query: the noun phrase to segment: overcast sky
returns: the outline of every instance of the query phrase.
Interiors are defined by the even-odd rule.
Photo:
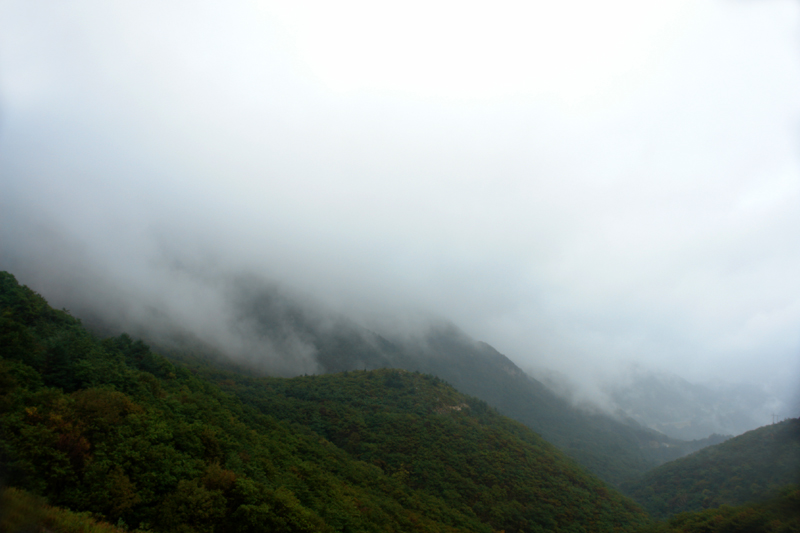
[[[800,381],[800,2],[787,0],[735,1],[395,2],[130,1],[0,0],[0,264],[59,305],[76,307],[75,294],[93,286],[105,301],[136,301],[190,317],[214,306],[214,297],[180,276],[188,270],[253,271],[361,319],[385,323],[398,316],[446,317],[524,366],[547,366],[572,375],[596,375],[632,360],[694,380],[752,381],[788,390]]]

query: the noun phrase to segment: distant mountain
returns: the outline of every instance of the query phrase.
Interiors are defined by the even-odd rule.
[[[721,505],[740,505],[752,500],[762,499],[784,486],[790,484],[800,484],[800,419],[790,419],[783,422],[756,429],[717,445],[708,447],[690,455],[665,464],[647,473],[635,482],[623,485],[624,492],[638,501],[656,518],[664,518],[679,513],[717,507]]]
[[[525,426],[498,414],[483,401],[462,394],[434,376],[396,370],[361,371],[289,379],[257,377],[214,367],[183,352],[183,363],[173,363],[126,335],[99,340],[67,313],[50,308],[45,300],[5,273],[0,273],[0,477],[10,485],[48,499],[48,503],[142,530],[229,533],[253,531],[315,532],[444,531],[633,531],[649,522],[641,508],[584,470]],[[24,494],[11,492],[11,500],[25,502]]]
[[[719,436],[687,442],[675,439],[641,425],[634,420],[610,416],[599,411],[587,411],[577,408],[525,373],[506,357],[487,344],[475,341],[451,324],[441,323],[416,336],[381,336],[341,316],[320,311],[286,297],[274,287],[239,278],[231,282],[229,292],[233,319],[229,327],[240,334],[255,355],[240,355],[234,365],[223,347],[213,348],[197,339],[194,332],[180,332],[176,329],[170,335],[150,336],[147,331],[135,332],[174,358],[187,353],[194,357],[201,356],[232,369],[236,364],[270,373],[287,368],[293,357],[303,363],[295,367],[295,373],[325,373],[386,368],[396,368],[436,375],[462,392],[480,398],[504,414],[521,422],[541,435],[606,482],[617,485],[660,464],[722,440]],[[270,358],[263,355],[262,347],[270,347]]]
[[[671,437],[688,440],[705,438],[712,434],[737,435],[771,422],[773,413],[781,412],[782,404],[778,399],[755,386],[742,384],[736,385],[721,384],[713,385],[693,384],[673,374],[651,372],[640,369],[632,369],[627,383],[610,385],[606,390],[611,400],[624,415],[633,419],[642,425],[655,429]]]

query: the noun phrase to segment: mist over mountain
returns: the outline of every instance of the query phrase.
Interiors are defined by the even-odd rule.
[[[783,398],[800,383],[799,170],[796,123],[800,113],[800,57],[797,50],[798,6],[788,0],[765,3],[691,2],[548,4],[407,4],[368,8],[357,2],[307,9],[280,2],[206,2],[189,16],[180,0],[113,4],[82,0],[54,7],[46,0],[10,0],[0,5],[0,264],[62,306],[118,314],[116,322],[158,321],[159,312],[193,326],[209,339],[224,338],[232,352],[274,351],[279,372],[311,371],[306,345],[288,335],[273,346],[234,345],[254,324],[219,321],[213,309],[231,307],[220,280],[243,273],[273,281],[285,291],[306,295],[363,324],[425,321],[447,320],[524,366],[536,364],[562,372],[591,392],[631,361],[699,383],[715,380],[762,383]],[[90,284],[99,293],[89,307],[81,302]],[[295,363],[276,354],[296,351]]]
[[[208,293],[198,299],[216,304],[210,308],[174,309],[203,319],[187,323],[188,314],[178,315],[143,303],[144,291],[131,299],[132,305],[122,310],[105,307],[85,307],[78,315],[90,329],[104,336],[130,332],[176,360],[201,358],[209,364],[267,375],[289,376],[387,368],[397,368],[439,376],[460,391],[480,398],[500,412],[528,426],[605,481],[615,486],[660,464],[722,440],[717,436],[689,441],[674,439],[639,424],[634,420],[595,408],[576,407],[525,373],[515,363],[488,344],[476,341],[448,321],[422,320],[379,330],[369,328],[304,296],[293,295],[276,284],[251,275],[212,275],[209,269],[194,273],[191,283],[195,291]],[[171,272],[186,276],[191,274],[176,266]],[[86,293],[83,305],[91,300]],[[108,303],[107,294],[99,300]]]
[[[163,531],[190,526],[236,531],[250,530],[253,526],[309,531],[330,530],[382,530],[390,520],[404,530],[423,521],[430,530],[524,530],[582,524],[588,530],[639,530],[649,522],[639,508],[585,472],[528,429],[501,416],[485,402],[462,394],[431,375],[393,370],[361,371],[290,379],[257,377],[252,370],[228,370],[233,359],[206,350],[196,338],[161,337],[173,345],[172,362],[125,334],[100,340],[66,312],[58,311],[7,272],[0,272],[0,479],[16,487],[2,491],[2,529],[13,532],[43,521],[54,531],[93,521],[68,511],[92,511],[93,517]],[[646,473],[641,470],[691,450],[665,436],[616,424],[612,420],[573,409],[487,344],[474,342],[451,325],[433,327],[422,344],[399,346],[355,326],[317,325],[268,285],[251,294],[256,285],[249,283],[247,315],[268,338],[282,338],[287,329],[301,333],[320,348],[317,357],[328,365],[383,363],[425,364],[465,387],[491,396],[493,402],[537,426],[570,455],[612,484],[628,476],[622,485],[656,516],[776,494],[795,494],[763,508],[731,509],[682,517],[683,522],[728,521],[781,525],[796,522],[796,487],[783,487],[798,476],[797,420],[769,426]],[[624,446],[628,437],[640,438],[640,474],[633,477],[637,449]],[[37,511],[42,496],[69,509]]]
[[[12,494],[33,494],[34,498],[26,504],[0,490],[0,528],[3,532],[79,530],[89,517],[116,522],[120,531],[187,531],[229,532],[262,531],[322,532],[437,531],[532,531],[580,527],[587,531],[633,531],[648,522],[646,514],[632,502],[588,473],[529,429],[500,415],[483,401],[459,393],[434,376],[395,370],[346,372],[332,375],[266,379],[220,369],[188,355],[177,365],[125,334],[100,340],[68,313],[51,308],[41,296],[19,284],[10,273],[0,272],[0,482],[12,485]],[[48,524],[35,499],[46,497],[48,503],[86,514],[72,517],[72,526]]]
[[[627,415],[645,425],[675,438],[690,439],[703,438],[713,433],[728,435],[737,435],[773,422],[774,416],[779,420],[795,415],[787,399],[778,399],[763,388],[752,384],[732,384],[720,383],[705,385],[693,384],[675,375],[637,370],[629,383],[610,388],[609,395],[619,409]]]
[[[59,308],[66,308],[100,338],[128,332],[172,359],[209,373],[306,378],[345,371],[393,368],[433,375],[524,424],[608,484],[619,486],[646,471],[772,419],[800,415],[800,5],[797,1],[733,2],[725,0],[469,3],[441,0],[394,3],[213,0],[70,1],[6,0],[0,2],[0,266]]]
[[[729,383],[721,382],[702,384],[691,383],[675,374],[660,372],[633,365],[617,374],[616,379],[597,384],[595,389],[587,391],[561,373],[542,368],[532,368],[528,371],[555,393],[573,403],[588,409],[597,409],[629,419],[677,439],[692,440],[705,438],[712,434],[737,435],[774,421],[797,416],[798,410],[791,395],[780,398],[763,387],[750,383]]]
[[[313,294],[251,272],[236,271],[210,254],[181,255],[179,250],[164,244],[152,258],[141,257],[132,263],[106,265],[93,262],[81,246],[51,227],[30,225],[24,241],[7,241],[0,265],[19,273],[19,278],[50,298],[56,306],[68,308],[97,330],[115,334],[128,331],[162,348],[196,343],[202,351],[211,351],[270,375],[291,376],[363,368],[401,367],[436,372],[438,366],[425,363],[424,357],[442,357],[429,343],[431,332],[452,327],[449,319],[387,302],[386,307],[344,305],[332,298],[325,302],[325,292]],[[680,440],[704,439],[713,434],[736,435],[770,421],[773,413],[780,417],[792,416],[791,397],[779,397],[751,384],[707,386],[693,384],[673,374],[651,371],[642,366],[616,367],[611,363],[595,380],[587,380],[582,372],[570,376],[541,366],[531,366],[536,356],[529,354],[525,367],[551,390],[579,408],[625,418]]]

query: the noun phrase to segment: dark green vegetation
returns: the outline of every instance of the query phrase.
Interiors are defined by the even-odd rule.
[[[0,466],[5,483],[46,498],[48,503],[75,511],[89,511],[114,523],[162,531],[512,531],[632,531],[648,521],[638,506],[602,484],[524,426],[502,417],[481,401],[462,395],[436,377],[388,370],[286,380],[243,377],[215,370],[195,360],[191,371],[162,357],[125,335],[99,341],[67,313],[50,308],[42,297],[17,284],[12,275],[0,272]],[[213,377],[224,389],[205,377]]]
[[[656,431],[643,427],[632,421],[619,420],[599,411],[589,411],[574,406],[541,383],[527,375],[506,357],[487,344],[473,341],[455,328],[444,328],[429,335],[427,345],[437,356],[418,360],[403,367],[413,368],[442,377],[462,392],[481,398],[503,414],[521,422],[552,443],[600,478],[613,485],[638,476],[656,466],[721,440],[719,436],[688,442],[672,439]]]
[[[625,480],[636,478],[653,467],[723,440],[720,436],[690,442],[672,439],[658,432],[641,426],[632,420],[621,420],[597,411],[591,412],[576,407],[524,372],[506,357],[487,344],[475,341],[453,326],[445,324],[431,329],[423,339],[387,339],[348,321],[296,303],[280,294],[278,290],[253,281],[233,281],[229,290],[238,330],[249,332],[264,343],[291,351],[293,345],[302,344],[313,354],[319,372],[330,373],[352,370],[395,368],[435,375],[443,379],[460,391],[483,400],[503,414],[521,422],[543,437],[607,483],[618,486]],[[169,342],[153,338],[147,339],[162,352],[178,357],[189,352],[193,357],[213,352],[200,344],[192,345],[184,335]],[[243,359],[242,364],[259,370],[260,361]]]
[[[63,509],[46,505],[42,499],[15,488],[7,488],[0,491],[0,533],[44,533],[48,532],[63,533],[124,533],[123,529],[115,527],[110,524],[96,520],[87,513],[78,513]]]
[[[642,504],[655,518],[664,518],[686,511],[696,511],[725,505],[740,505],[753,500],[763,499],[785,485],[800,484],[800,419],[791,419],[780,423],[762,427],[659,467],[646,474],[638,481],[625,486],[625,492]]]
[[[703,511],[679,514],[665,522],[658,523],[642,529],[642,533],[751,533],[755,532],[772,533],[800,533],[800,489],[796,485],[784,488],[778,495],[766,501],[733,507],[727,505]]]
[[[568,523],[623,525],[615,521],[612,513],[622,511],[634,517],[636,510],[615,499],[611,490],[598,480],[586,476],[578,466],[562,456],[555,448],[521,424],[500,416],[482,401],[462,395],[436,377],[397,370],[378,370],[288,379],[265,378],[249,379],[229,375],[222,387],[265,413],[309,427],[352,455],[400,478],[410,487],[440,495],[448,505],[466,514],[473,512],[483,522],[491,523],[497,529],[529,531],[542,527],[546,530],[556,530]],[[564,518],[561,522],[548,520],[547,516]]]

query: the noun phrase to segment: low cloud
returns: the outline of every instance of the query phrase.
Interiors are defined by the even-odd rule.
[[[190,14],[179,1],[111,6],[86,1],[61,6],[29,1],[3,3],[0,15],[0,185],[0,264],[56,304],[81,315],[100,314],[121,324],[155,327],[167,319],[235,354],[264,353],[279,373],[313,372],[313,350],[300,336],[260,335],[257,325],[235,315],[234,279],[258,279],[284,293],[376,329],[418,330],[431,319],[448,319],[521,364],[554,368],[587,387],[631,361],[698,380],[754,381],[791,394],[800,375],[800,168],[796,125],[800,115],[800,56],[796,47],[798,7],[789,1],[754,5],[699,3],[676,18],[651,56],[630,77],[618,72],[591,91],[562,89],[567,80],[535,87],[538,71],[527,72],[522,90],[495,94],[418,94],[419,80],[397,91],[383,84],[332,88],[307,60],[299,34],[276,11],[244,3],[225,6],[207,3]]]

